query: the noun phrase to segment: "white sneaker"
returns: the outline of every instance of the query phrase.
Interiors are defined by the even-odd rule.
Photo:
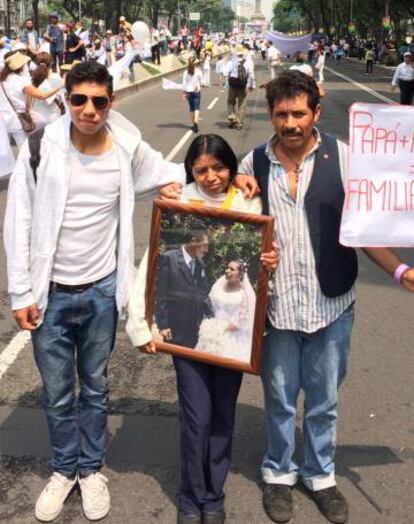
[[[63,508],[63,504],[71,491],[77,482],[77,478],[71,480],[55,471],[49,479],[48,483],[38,498],[35,509],[35,515],[38,520],[48,522],[54,520],[59,515]]]
[[[107,485],[108,479],[99,472],[96,472],[84,478],[79,477],[79,483],[81,491],[83,510],[86,517],[90,520],[100,520],[108,514],[110,507],[110,497]]]

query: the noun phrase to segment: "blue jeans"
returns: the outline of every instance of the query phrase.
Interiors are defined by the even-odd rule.
[[[262,373],[268,434],[268,449],[262,464],[263,480],[267,483],[294,485],[300,475],[308,488],[315,491],[335,485],[335,462],[338,389],[345,377],[354,315],[353,304],[331,324],[311,334],[271,328],[265,339]],[[300,467],[292,460],[295,449],[295,427],[297,398],[302,388],[305,396],[304,405],[303,431],[304,445],[304,462]]]
[[[108,395],[107,364],[114,344],[117,320],[117,313],[115,301],[116,273],[114,272],[94,286],[80,293],[71,293],[56,291],[51,292],[42,325],[32,333],[34,356],[43,382],[44,405],[53,452],[51,464],[53,470],[73,479],[77,472],[84,476],[101,468],[105,456]],[[80,390],[78,400],[75,394],[76,371]]]

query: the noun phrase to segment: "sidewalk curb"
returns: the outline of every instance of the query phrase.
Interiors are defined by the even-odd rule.
[[[188,66],[184,65],[183,66],[164,73],[160,73],[152,76],[152,77],[144,79],[124,87],[118,88],[120,89],[115,89],[114,93],[117,100],[121,100],[132,94],[139,92],[141,88],[145,87],[154,83],[158,82],[159,79],[166,78],[170,77],[179,72],[184,70]]]
[[[157,82],[160,79],[164,78],[168,78],[186,69],[187,65],[182,66],[166,72],[157,74],[149,78],[144,79],[127,86],[113,90],[117,100],[121,100],[132,94],[135,94],[139,92],[141,88],[142,88]],[[227,54],[226,52],[221,54]],[[216,57],[213,58],[216,59]]]

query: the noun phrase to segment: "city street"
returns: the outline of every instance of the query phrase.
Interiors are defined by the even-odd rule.
[[[412,524],[414,510],[414,391],[413,386],[414,352],[412,333],[414,297],[396,286],[392,279],[380,271],[361,252],[355,324],[348,377],[341,391],[337,460],[337,481],[350,503],[350,524]],[[170,356],[161,354],[154,356],[140,354],[130,346],[121,320],[109,370],[111,391],[107,464],[102,472],[108,477],[112,503],[111,511],[104,522],[110,524],[173,524],[177,520],[174,500],[179,481],[178,425],[175,377]],[[27,333],[18,334],[11,317],[7,292],[5,254],[2,246],[0,252],[0,353],[7,349],[7,359],[0,355],[0,522],[15,524],[35,523],[34,504],[48,477],[49,440],[41,404],[41,386]],[[262,509],[261,496],[260,463],[266,447],[266,440],[261,383],[258,376],[245,375],[238,404],[232,468],[226,487],[227,522],[241,524],[265,524],[270,522]],[[159,82],[146,87],[138,93],[115,103],[115,107],[139,127],[146,141],[174,161],[181,162],[194,135],[190,132],[188,107],[179,91],[163,91]],[[365,76],[365,63],[353,59],[336,66],[332,60],[327,60],[325,72],[325,92],[320,129],[348,141],[348,109],[353,102],[386,103],[398,101],[398,93],[390,93],[392,70],[376,65],[372,76]],[[241,130],[227,128],[226,89],[214,85],[202,90],[200,133],[218,133],[228,140],[240,158],[267,139],[272,132],[268,117],[264,90],[258,88],[248,96],[245,127]],[[322,524],[326,522],[307,493],[300,487],[294,491],[295,511],[294,524]],[[148,241],[151,202],[138,203],[135,214],[136,258],[138,262]],[[79,493],[75,490],[67,501],[61,515],[55,522],[59,524],[85,524]],[[270,78],[265,63],[257,59],[256,85]],[[0,194],[1,225],[7,196],[7,182],[2,182]],[[414,250],[400,250],[404,262],[414,264]],[[299,421],[297,428],[298,448],[296,454],[301,455],[302,429]],[[179,74],[171,80],[181,82]],[[213,73],[213,84],[218,80]]]

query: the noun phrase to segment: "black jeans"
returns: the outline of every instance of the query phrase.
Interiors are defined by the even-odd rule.
[[[373,61],[371,60],[367,60],[366,63],[366,73],[373,73]]]
[[[178,509],[184,513],[214,512],[223,509],[224,497],[223,487],[230,467],[231,460],[232,440],[237,399],[242,380],[242,372],[235,371],[190,360],[185,358],[173,357],[176,372],[179,403],[181,472],[181,483],[178,495]]]
[[[159,66],[161,61],[160,58],[160,45],[158,44],[151,46],[151,51],[152,59],[153,63],[157,63]]]
[[[400,96],[400,104],[405,105],[411,105],[413,100],[414,92],[414,80],[399,80]]]
[[[59,66],[63,64],[63,51],[52,51],[50,52],[51,56],[51,65],[53,72],[56,72],[57,68],[57,64],[58,62]]]

